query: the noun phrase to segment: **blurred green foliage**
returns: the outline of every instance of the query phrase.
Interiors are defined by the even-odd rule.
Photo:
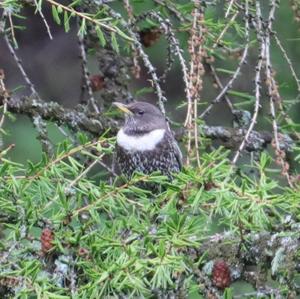
[[[209,261],[206,254],[194,255],[204,242],[208,241],[214,225],[214,231],[238,233],[242,225],[243,229],[255,232],[269,230],[282,224],[286,214],[299,221],[299,190],[285,189],[278,193],[279,183],[269,178],[270,159],[264,154],[256,167],[260,174],[260,179],[246,179],[240,184],[240,178],[234,176],[226,152],[222,148],[209,154],[203,154],[201,160],[201,168],[187,168],[170,183],[166,178],[156,174],[149,176],[138,174],[129,182],[121,183],[117,180],[111,185],[103,181],[96,183],[88,177],[87,169],[83,164],[87,157],[98,160],[104,155],[109,155],[113,152],[114,140],[101,137],[98,141],[85,143],[75,147],[67,141],[59,144],[55,157],[49,159],[44,156],[39,163],[31,163],[26,167],[11,161],[2,156],[0,169],[1,239],[0,244],[2,252],[7,252],[1,257],[0,270],[0,279],[15,279],[15,286],[7,285],[8,297],[10,292],[17,298],[106,298],[110,296],[148,297],[157,290],[171,293],[180,286],[190,294],[190,298],[200,298],[195,292],[201,292],[202,285],[197,284],[197,277],[193,269],[197,269]],[[136,183],[142,181],[153,182],[162,186],[166,190],[158,194],[153,194],[148,190],[140,189]],[[45,225],[52,231],[53,237],[47,239],[48,244],[40,236]],[[231,287],[235,294],[246,291],[244,284],[237,282]],[[99,155],[94,156],[90,150],[96,150]],[[39,250],[47,245],[48,250]]]

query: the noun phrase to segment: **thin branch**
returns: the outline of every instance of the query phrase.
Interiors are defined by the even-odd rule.
[[[0,263],[4,264],[8,260],[10,256],[16,249],[19,245],[19,242],[17,241],[12,241],[8,247],[8,250],[4,252],[0,255]]]
[[[53,102],[43,102],[37,99],[26,97],[21,98],[10,98],[8,102],[8,110],[12,112],[28,115],[28,116],[32,117],[36,115],[40,115],[43,119],[52,121],[58,123],[58,125],[62,124],[66,124],[69,128],[77,130],[83,130],[92,134],[95,136],[98,136],[104,133],[108,129],[106,128],[111,128],[112,132],[116,132],[116,127],[114,122],[107,118],[103,116],[99,117],[94,115],[94,113],[85,113],[80,110],[70,109],[63,107],[57,103]]]
[[[236,11],[229,21],[227,23],[220,34],[219,35],[215,42],[214,43],[212,47],[214,49],[219,45],[221,40],[227,31],[233,23],[238,15],[239,15],[239,11]]]
[[[72,259],[70,265],[69,264],[70,269],[69,273],[70,285],[69,287],[71,292],[72,297],[76,297],[77,287],[77,281],[78,281],[77,277],[78,275],[76,269],[75,271],[76,265],[76,264],[72,257]]]
[[[103,157],[104,155],[103,153],[95,159],[87,168],[83,171],[72,181],[68,185],[65,189],[67,191],[74,187],[78,182],[79,181],[96,165]]]
[[[238,10],[232,17],[223,29],[215,41],[212,47],[212,49],[214,49],[219,45],[221,40],[230,27],[231,25],[239,14]],[[207,109],[207,114],[208,114],[214,105],[222,100],[222,97],[224,97],[229,108],[232,113],[234,109],[232,104],[226,93],[228,91],[225,91],[221,97],[217,100],[212,101]],[[247,44],[242,57],[245,57],[243,61],[243,58],[242,58],[236,70],[236,77],[237,77],[243,64],[247,61],[246,60],[250,40],[249,39],[249,34],[250,33],[246,32],[246,42]],[[209,67],[216,83],[221,90],[221,92],[227,87],[224,87],[220,80],[214,67],[210,62],[209,64],[206,60],[206,63]],[[232,78],[234,80],[230,82],[227,89],[231,88],[230,87],[230,83],[232,84],[235,79],[233,78],[234,74]],[[204,117],[206,116],[202,113],[200,117]]]
[[[11,145],[7,146],[7,148],[6,148],[0,152],[0,159],[2,159],[10,150],[14,149],[15,145],[16,144],[9,144]]]
[[[178,58],[181,66],[181,69],[183,73],[183,80],[185,84],[185,91],[187,99],[188,104],[187,113],[186,119],[184,125],[187,126],[188,122],[188,116],[191,112],[193,108],[193,103],[191,93],[189,87],[189,81],[188,68],[187,68],[185,60],[183,56],[183,51],[180,47],[179,42],[174,33],[169,19],[162,19],[159,14],[154,12],[149,12],[148,16],[158,21],[161,27],[165,33],[168,37],[169,42],[171,43],[174,49],[175,54]]]
[[[152,80],[151,79],[151,84],[152,84],[155,90],[156,94],[158,98],[158,104],[160,109],[165,116],[165,111],[164,104],[167,100],[165,96],[164,97],[163,92],[160,85],[159,79],[156,73],[156,71],[147,54],[144,52],[143,47],[140,41],[139,34],[134,31],[133,24],[129,24],[122,18],[120,14],[116,12],[108,6],[106,6],[108,9],[113,18],[118,19],[119,19],[121,23],[127,30],[132,39],[135,46],[139,54],[139,55],[142,59],[146,68],[147,68]]]
[[[206,61],[206,65],[208,66],[213,77],[215,82],[220,90],[223,90],[224,88],[224,87],[216,71],[214,66]],[[225,100],[232,114],[233,114],[234,110],[233,104],[232,103],[227,94],[225,94],[224,97]]]
[[[47,129],[46,124],[43,119],[39,115],[35,114],[32,114],[32,120],[33,124],[37,130],[39,136],[38,138],[40,139],[43,151],[47,153],[50,157],[53,152],[53,147],[48,137]],[[14,59],[16,64],[22,75],[25,81],[29,87],[33,95],[40,99],[38,94],[33,84],[26,73],[24,68],[20,59],[17,55],[7,36],[8,35],[4,35],[4,39],[10,52]]]
[[[245,136],[236,153],[232,161],[233,164],[237,164],[236,163],[247,142],[251,132],[253,130],[256,123],[260,106],[260,100],[261,78],[261,71],[263,63],[263,61],[265,53],[265,44],[263,43],[262,28],[261,13],[260,4],[257,0],[256,4],[257,24],[257,40],[259,41],[260,47],[260,53],[258,59],[257,66],[256,64],[255,87],[255,104],[254,111],[251,122],[246,132]],[[246,19],[247,21],[248,19],[248,0],[245,1],[246,9]],[[246,25],[247,24],[249,23],[246,21]]]
[[[204,38],[203,34],[204,30],[204,14],[202,9],[198,0],[194,0],[194,8],[192,13],[193,19],[192,25],[190,33],[189,44],[188,50],[190,55],[190,64],[189,77],[188,88],[190,92],[193,102],[194,106],[192,111],[190,111],[190,115],[187,115],[188,121],[187,125],[188,131],[188,141],[187,148],[188,154],[187,161],[187,165],[189,165],[190,160],[192,137],[192,128],[194,132],[194,140],[196,156],[197,164],[200,167],[199,143],[198,130],[198,126],[197,122],[198,118],[198,106],[200,99],[200,93],[203,87],[203,81],[204,69],[202,61],[206,54],[204,47]]]
[[[175,61],[174,56],[173,58],[173,53],[172,42],[168,42],[167,49],[166,61],[166,65],[165,65],[163,74],[159,77],[160,81],[164,83],[165,83],[168,73],[170,72]],[[168,35],[167,38],[168,40]]]
[[[143,50],[142,44],[139,42],[137,34],[132,31],[131,32],[131,36],[134,36],[134,42],[139,53],[139,54],[143,61],[145,66],[148,70],[148,72],[151,76],[152,78],[151,83],[154,87],[155,90],[158,97],[158,102],[160,109],[165,116],[165,112],[164,103],[168,101],[167,100],[165,96],[164,97],[163,92],[159,83],[159,79],[156,73],[156,71],[154,67],[150,61],[148,56]]]
[[[101,160],[99,160],[98,163],[99,164],[107,170],[111,175],[115,177],[119,175],[110,167]]]
[[[248,12],[248,7],[247,7],[245,11],[245,32],[246,44],[240,61],[234,73],[230,79],[218,95],[209,105],[205,110],[201,113],[200,118],[203,118],[209,114],[214,105],[214,104],[218,103],[222,100],[224,96],[232,86],[236,79],[237,79],[238,75],[240,75],[242,66],[246,63],[246,61],[248,54],[250,40],[249,27],[249,22],[248,17],[249,19]],[[248,2],[244,5],[248,6],[248,3]]]
[[[9,95],[4,83],[5,75],[3,70],[1,68],[0,70],[0,96],[4,97],[3,98],[2,103],[3,101],[3,110],[2,115],[0,121],[0,130],[2,129],[4,122],[7,111],[7,104],[9,97]]]
[[[272,33],[272,38],[273,36],[275,40],[277,45],[281,51],[291,71],[292,75],[294,78],[297,85],[297,88],[299,94],[300,92],[300,81],[298,77],[291,61],[287,54],[287,53],[282,44],[277,35],[273,30]]]
[[[140,78],[141,68],[139,64],[138,57],[138,52],[134,44],[131,45],[132,51],[132,59],[133,63],[132,72],[135,78],[138,79]],[[131,26],[133,26],[133,27],[136,32],[136,28],[135,25],[132,25],[135,23],[135,19],[132,7],[129,1],[130,0],[123,0],[124,6],[127,12],[128,17],[128,21]]]
[[[172,14],[181,22],[187,21],[185,17],[175,8],[177,7],[172,6],[172,2],[160,0],[153,0],[155,3],[168,9],[170,12]]]
[[[108,192],[95,201],[84,206],[73,211],[71,217],[73,217],[77,216],[83,212],[97,206],[97,204],[101,203],[101,202],[106,200],[122,190],[127,188],[132,185],[133,185],[138,182],[142,182],[146,180],[144,179],[147,179],[147,176],[142,176],[144,177],[139,177],[137,180],[133,179],[127,183],[126,183],[122,185],[117,188],[113,189],[112,191]],[[134,205],[141,207],[143,206],[140,202],[133,200],[129,198],[125,197],[124,199]]]
[[[35,5],[38,12],[46,28],[48,35],[51,41],[52,39],[53,41],[53,37],[51,33],[50,27],[42,11],[37,2],[37,0],[34,0]]]
[[[46,122],[42,119],[40,115],[36,115],[32,116],[32,121],[34,125],[38,134],[37,140],[38,139],[39,139],[41,143],[42,149],[48,156],[51,156],[53,153],[53,146],[49,139],[48,135],[47,126]]]
[[[31,91],[32,94],[38,97],[39,97],[37,92],[33,84],[29,78],[22,64],[21,60],[17,55],[6,34],[5,33],[4,38],[5,42],[9,50],[9,51],[13,57],[17,66],[23,77],[26,83],[29,87]]]
[[[101,27],[102,27],[111,32],[114,32],[120,34],[120,30],[118,27],[114,26],[110,26],[104,23],[97,19],[92,18],[92,17],[87,14],[80,12],[74,9],[57,2],[53,0],[45,0],[48,2],[53,5],[57,7],[60,7],[62,10],[67,11],[77,16]],[[123,34],[121,34],[122,37],[127,40],[132,41],[132,39]]]
[[[232,149],[236,148],[243,140],[245,135],[245,130],[242,128],[230,128],[219,126],[214,126],[201,125],[199,128],[200,132],[207,138],[214,140],[218,140],[223,146],[227,148]],[[265,149],[272,141],[272,133],[265,131],[260,132],[258,131],[252,130],[248,137],[248,141],[245,145],[244,150],[251,152],[259,152]],[[294,144],[288,136],[287,134],[282,140],[280,145],[282,150],[290,152]],[[177,138],[180,139],[181,133],[177,132]]]
[[[272,27],[275,16],[276,7],[277,7],[275,0],[271,0],[271,6],[268,19],[268,24],[264,41],[265,45],[265,61],[266,83],[270,100],[270,109],[271,113],[273,130],[275,145],[275,149],[276,159],[280,164],[282,169],[282,173],[286,178],[290,187],[292,187],[291,179],[288,172],[289,164],[285,160],[285,152],[280,149],[278,126],[276,118],[275,102],[281,101],[278,89],[277,84],[273,75],[273,71],[271,63],[270,44],[270,35],[272,31]]]
[[[230,2],[227,10],[225,14],[225,18],[227,18],[231,11],[233,5],[235,1],[236,0],[230,0]]]
[[[94,111],[98,114],[100,112],[94,97],[92,88],[87,64],[88,64],[85,46],[84,37],[78,36],[78,40],[80,52],[81,64],[83,77],[83,81],[85,82],[84,86],[86,87],[88,94],[88,103],[87,101],[88,106],[93,108]]]
[[[11,37],[16,48],[18,48],[18,44],[15,36],[14,24],[13,24],[11,12],[6,12],[5,10],[4,14],[4,18],[6,16],[8,16],[9,24],[10,22],[10,27]]]
[[[63,124],[72,129],[73,130],[81,130],[91,134],[93,137],[97,137],[107,131],[107,128],[111,128],[108,136],[115,136],[119,126],[116,121],[112,121],[104,115],[96,116],[93,114],[86,114],[79,110],[66,108],[63,107],[57,103],[51,102],[44,102],[28,97],[24,97],[22,98],[10,98],[7,103],[7,107],[8,111],[25,115],[31,117],[35,115],[40,115],[43,119],[51,121],[59,125]],[[225,147],[233,148],[243,140],[244,136],[244,129],[238,128],[229,128],[218,126],[199,126],[199,130],[205,137],[218,140],[224,142]],[[266,132],[262,132],[252,131],[249,136],[247,144],[245,146],[245,150],[250,151],[260,151],[270,144],[273,136]],[[290,143],[291,137],[286,137],[281,142],[281,150],[289,151],[292,146]],[[185,129],[180,129],[175,131],[176,139],[181,140],[186,133]]]
[[[101,143],[101,141],[97,140],[96,141],[92,141],[82,145],[79,145],[68,152],[60,155],[53,160],[52,160],[42,169],[37,172],[33,175],[31,176],[27,176],[27,179],[32,181],[40,177],[44,172],[65,159],[82,151],[83,150],[91,148],[97,145],[97,143]]]
[[[298,77],[291,61],[287,53],[277,35],[276,32],[272,31],[272,36],[275,40],[277,45],[281,51],[290,69],[295,81],[297,85],[297,90],[299,94],[300,92],[300,81]],[[287,124],[292,126],[293,122],[293,121],[290,117],[284,110],[283,106],[281,102],[278,102],[280,111],[284,118]],[[293,130],[294,135],[300,140],[300,133]]]

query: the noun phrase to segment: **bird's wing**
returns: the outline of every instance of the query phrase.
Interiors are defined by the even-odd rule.
[[[183,165],[182,159],[183,161],[183,156],[179,146],[177,142],[174,137],[174,134],[170,131],[168,131],[169,139],[173,149],[174,149],[174,153],[179,166],[180,171],[181,170]]]
[[[113,172],[119,175],[120,174],[120,170],[117,162],[117,156],[118,146],[116,143],[114,154],[113,152],[112,163],[112,168]]]
[[[181,171],[182,167],[182,160],[183,158],[182,153],[178,144],[176,140],[174,138],[173,143],[175,154],[175,156],[179,165],[179,168]]]

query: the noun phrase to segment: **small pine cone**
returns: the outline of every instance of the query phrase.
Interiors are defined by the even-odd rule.
[[[15,277],[5,276],[0,278],[0,286],[3,286],[11,288],[18,286],[22,283],[22,278],[18,277]]]
[[[224,289],[227,287],[229,287],[231,282],[230,271],[229,267],[226,262],[222,260],[217,260],[219,261],[215,261],[212,272],[212,281],[214,285],[218,288],[223,290]]]
[[[0,80],[4,80],[5,78],[5,74],[3,69],[0,69]]]
[[[207,297],[207,299],[217,299],[218,297],[216,295],[209,291],[206,295]]]
[[[89,257],[89,253],[88,249],[81,247],[78,249],[77,255],[78,253],[78,256],[82,257],[86,259],[90,258]]]
[[[160,29],[158,28],[152,27],[154,28],[147,28],[140,31],[139,34],[141,42],[146,48],[148,48],[154,45],[159,39],[162,33]]]
[[[209,181],[204,183],[204,187],[205,191],[208,191],[212,189],[217,187],[217,186],[213,181]]]
[[[91,85],[92,91],[95,92],[100,90],[104,88],[105,86],[104,78],[100,75],[96,74],[97,75],[93,75],[89,77]]]
[[[54,246],[53,242],[54,238],[54,234],[52,230],[48,228],[44,228],[41,234],[40,240],[41,242],[41,249],[44,254],[48,253]]]

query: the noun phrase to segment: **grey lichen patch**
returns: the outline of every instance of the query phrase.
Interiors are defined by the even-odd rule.
[[[42,129],[41,124],[41,120],[47,120],[55,122],[59,124],[64,124],[68,126],[73,129],[79,130],[83,130],[90,133],[95,136],[100,136],[105,130],[105,128],[111,128],[113,133],[116,128],[116,123],[102,115],[93,116],[81,111],[79,106],[77,111],[77,109],[71,109],[62,107],[60,104],[53,102],[42,102],[38,99],[27,97],[21,98],[11,98],[8,104],[10,111],[27,115],[35,118],[35,124],[39,124],[39,128]]]

